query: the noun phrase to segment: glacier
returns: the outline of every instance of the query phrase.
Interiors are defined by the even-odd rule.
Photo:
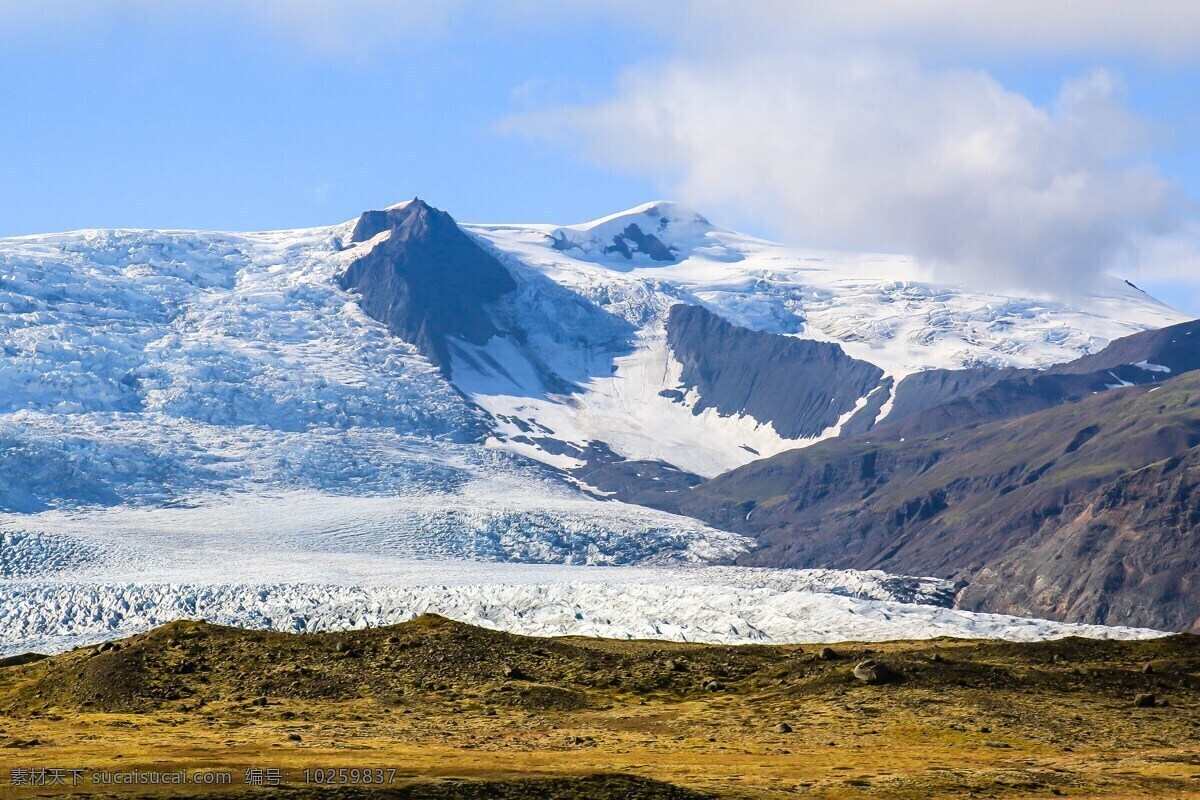
[[[254,233],[99,230],[0,239],[0,647],[56,649],[132,632],[182,615],[291,631],[397,621],[427,610],[523,633],[666,637],[702,641],[797,641],[937,635],[1028,637],[1063,635],[1140,636],[1151,632],[1085,628],[953,612],[946,591],[913,595],[909,579],[846,573],[782,573],[723,567],[754,545],[751,540],[674,515],[620,502],[575,472],[597,458],[651,461],[681,473],[708,477],[764,456],[839,434],[852,412],[811,437],[782,438],[770,422],[704,405],[669,346],[665,326],[673,305],[697,305],[745,329],[832,343],[895,379],[928,367],[1047,365],[1096,351],[1118,336],[1183,320],[1182,316],[1117,278],[1074,298],[1021,298],[933,284],[913,260],[897,256],[806,251],[729,231],[676,204],[657,202],[581,225],[473,224],[460,227],[510,272],[516,288],[491,310],[500,334],[485,342],[449,340],[450,363],[441,368],[369,315],[337,278],[389,236],[383,232],[355,241],[355,221],[310,229]],[[863,396],[846,404],[855,413],[869,405]]]
[[[30,651],[57,652],[143,631],[176,619],[206,619],[212,623],[299,633],[356,629],[399,623],[425,613],[435,613],[475,625],[533,636],[577,635],[736,644],[755,643],[803,643],[933,638],[941,636],[1029,641],[1070,636],[1125,639],[1158,637],[1164,633],[1143,629],[1070,624],[960,611],[936,605],[891,599],[898,594],[918,600],[937,599],[938,593],[923,594],[920,586],[877,573],[815,570],[765,570],[745,568],[689,568],[574,567],[507,564],[502,570],[459,562],[414,562],[382,583],[295,583],[251,584],[0,582],[0,654]]]
[[[1012,298],[929,283],[912,258],[804,251],[726,230],[675,204],[658,202],[582,225],[463,225],[464,229],[506,266],[518,286],[494,312],[521,334],[495,337],[483,345],[453,340],[454,364],[448,376],[363,311],[355,296],[336,283],[349,264],[379,245],[386,233],[354,243],[354,222],[313,229],[259,233],[101,230],[0,239],[0,446],[8,478],[0,508],[32,512],[64,504],[174,503],[192,492],[311,488],[359,493],[445,485],[480,467],[447,467],[479,442],[518,457],[495,471],[559,480],[559,471],[577,466],[593,443],[602,443],[619,458],[659,460],[703,477],[838,433],[837,425],[810,439],[783,439],[768,421],[698,407],[666,342],[664,325],[672,305],[694,303],[748,329],[835,343],[894,378],[930,367],[1049,365],[1097,350],[1119,336],[1184,320],[1184,316],[1116,278],[1076,298]],[[614,238],[631,229],[651,231],[671,258],[663,262],[637,250],[608,251]]]

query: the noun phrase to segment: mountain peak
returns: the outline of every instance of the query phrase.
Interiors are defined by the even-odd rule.
[[[608,260],[641,261],[672,263],[685,258],[692,248],[702,243],[714,227],[704,216],[678,203],[660,200],[647,203],[590,222],[559,228],[551,233],[553,247],[559,251],[575,250],[577,254]]]
[[[665,200],[655,200],[595,220],[566,227],[578,230],[590,230],[620,221],[636,222],[640,220],[656,220],[658,225],[665,220],[667,225],[678,225],[683,223],[700,225],[709,228],[713,227],[709,220],[693,209],[675,201]]]
[[[417,196],[414,196],[411,200],[401,201],[385,208],[384,211],[397,211],[405,209],[411,206],[419,209],[429,210],[433,208]]]
[[[457,228],[457,224],[449,214],[430,205],[416,196],[412,200],[398,203],[381,210],[370,210],[362,213],[356,223],[350,241],[357,243],[367,241],[385,231],[408,228],[420,221],[427,226],[431,220],[438,220],[434,224],[444,223]]]
[[[355,242],[370,241],[386,232],[390,233],[349,264],[338,280],[342,287],[360,293],[362,306],[367,315],[387,325],[392,332],[416,346],[421,353],[446,370],[449,366],[448,336],[482,344],[495,332],[485,307],[516,286],[504,266],[461,229],[449,214],[416,199],[384,209],[364,212],[357,221],[351,239]]]

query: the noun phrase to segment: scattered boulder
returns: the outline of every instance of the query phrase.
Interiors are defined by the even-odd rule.
[[[1155,670],[1153,664],[1148,663],[1143,666],[1142,672],[1145,674],[1154,674]]]
[[[523,672],[520,668],[512,665],[505,665],[502,669],[502,676],[508,680],[529,680],[529,676]]]
[[[2,746],[7,749],[20,749],[36,747],[41,745],[41,741],[35,738],[28,740],[22,740],[16,739]]]
[[[720,680],[712,679],[704,683],[703,687],[706,691],[713,692],[718,692],[724,690],[725,686]]]
[[[870,659],[861,662],[853,668],[853,677],[870,685],[879,685],[888,683],[897,679],[898,675],[884,664]]]
[[[1154,694],[1138,694],[1134,700],[1134,706],[1140,708],[1150,708],[1156,706],[1156,698]]]
[[[824,647],[819,651],[818,658],[821,660],[835,660],[840,656],[830,647]]]
[[[287,735],[287,741],[297,742],[301,742],[302,738],[300,734],[292,733]]]
[[[786,722],[779,722],[773,727],[774,732],[784,734],[792,732],[792,727]]]

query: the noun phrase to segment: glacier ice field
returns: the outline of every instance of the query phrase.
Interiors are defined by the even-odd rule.
[[[1069,359],[1162,317],[1162,308],[1115,281],[1112,293],[1070,305],[985,295],[895,277],[898,258],[801,252],[713,227],[697,215],[677,226],[681,259],[671,266],[613,259],[596,243],[635,220],[667,214],[661,203],[581,226],[464,226],[518,277],[515,307],[540,358],[567,373],[582,351],[608,358],[614,331],[636,331],[609,375],[588,377],[570,403],[465,371],[459,386],[361,310],[334,278],[365,245],[346,246],[348,225],[262,233],[100,230],[0,239],[0,651],[57,650],[136,632],[181,617],[284,630],[336,629],[398,622],[428,610],[483,625],[537,635],[578,634],[720,642],[820,641],[953,635],[1021,639],[1068,635],[1138,637],[1157,633],[955,612],[947,583],[859,572],[758,570],[725,566],[753,543],[686,518],[609,500],[563,477],[563,457],[504,438],[504,419],[551,427],[576,442],[605,439],[625,458],[661,458],[709,475],[798,444],[750,418],[693,413],[661,397],[675,373],[661,333],[665,310],[680,300],[706,305],[745,327],[836,341],[897,376],[928,366],[1034,365]],[[481,353],[503,364],[505,351]]]

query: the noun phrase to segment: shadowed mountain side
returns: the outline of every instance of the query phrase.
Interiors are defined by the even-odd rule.
[[[730,323],[701,306],[681,304],[671,307],[667,324],[668,345],[683,368],[681,380],[685,389],[697,391],[699,397],[693,410],[696,415],[711,407],[723,415],[745,414],[763,423],[771,423],[780,436],[789,439],[814,438],[838,423],[839,419],[855,409],[861,399],[878,388],[885,374],[878,366],[846,356],[840,345],[751,330]],[[886,387],[877,393],[886,396]]]
[[[354,242],[366,241],[388,230],[391,234],[349,265],[338,281],[343,288],[360,294],[362,309],[370,316],[386,325],[391,332],[418,347],[418,351],[446,371],[449,365],[448,336],[481,345],[497,332],[486,308],[517,286],[504,266],[460,229],[451,216],[416,199],[406,204],[386,211],[367,211],[360,218],[351,237]]]
[[[979,571],[959,598],[959,607],[1016,614],[1051,614],[1061,619],[1080,619],[1109,624],[1125,624],[1129,620],[1156,620],[1159,628],[1200,632],[1196,598],[1200,595],[1200,449],[1194,448],[1185,453],[1137,470],[1093,491],[1041,526],[1034,536]]]

